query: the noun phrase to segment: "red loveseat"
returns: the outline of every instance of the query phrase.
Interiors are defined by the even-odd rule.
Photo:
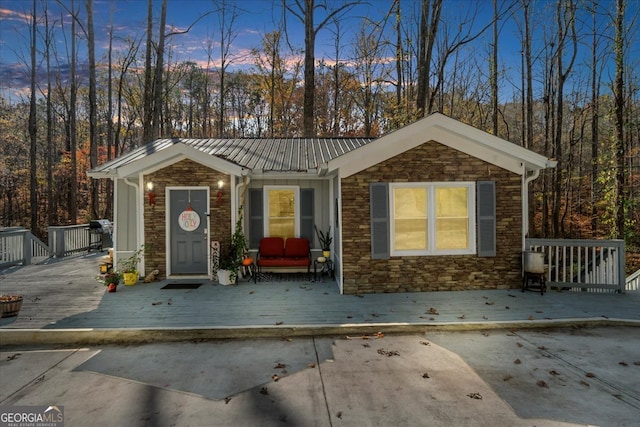
[[[257,256],[257,264],[258,272],[261,272],[263,267],[283,268],[284,267],[306,267],[310,277],[311,256],[309,239],[303,238],[287,238],[285,245],[285,240],[280,237],[267,237],[261,239],[259,250]]]

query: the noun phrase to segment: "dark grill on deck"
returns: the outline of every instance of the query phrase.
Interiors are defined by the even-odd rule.
[[[106,248],[113,246],[112,235],[113,227],[111,222],[107,219],[91,220],[88,227],[89,236],[89,252],[93,249],[102,251]]]

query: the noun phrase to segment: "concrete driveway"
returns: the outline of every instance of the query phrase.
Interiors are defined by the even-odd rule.
[[[605,328],[508,331],[432,332],[425,334],[356,336],[171,342],[123,346],[113,345],[71,349],[3,347],[0,357],[0,405],[64,405],[65,426],[286,426],[549,426],[572,425],[632,426],[640,420],[640,329],[609,326]]]

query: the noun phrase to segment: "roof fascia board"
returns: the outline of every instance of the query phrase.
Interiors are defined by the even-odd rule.
[[[179,143],[153,154],[132,162],[122,167],[117,169],[118,176],[128,176],[140,173],[148,173],[157,170],[184,159],[189,159],[203,165],[231,175],[241,175],[243,169],[239,166],[233,164],[215,156],[206,154],[198,150],[181,143]]]
[[[268,171],[264,172],[260,171],[254,171],[249,174],[252,180],[263,180],[267,179],[284,180],[282,179],[291,180],[326,180],[330,177],[326,176],[320,176],[315,172],[312,173],[308,172],[272,172]]]
[[[348,177],[365,169],[418,146],[432,140],[478,158],[517,174],[522,174],[522,163],[529,170],[542,169],[555,166],[555,163],[538,154],[439,113],[434,113],[426,118],[385,135],[365,146],[337,158],[329,162],[329,171],[340,170],[340,177]]]

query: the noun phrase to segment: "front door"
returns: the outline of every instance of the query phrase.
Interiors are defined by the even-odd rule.
[[[184,189],[169,189],[169,228],[170,268],[170,275],[208,275],[208,215],[208,189],[199,187]]]

